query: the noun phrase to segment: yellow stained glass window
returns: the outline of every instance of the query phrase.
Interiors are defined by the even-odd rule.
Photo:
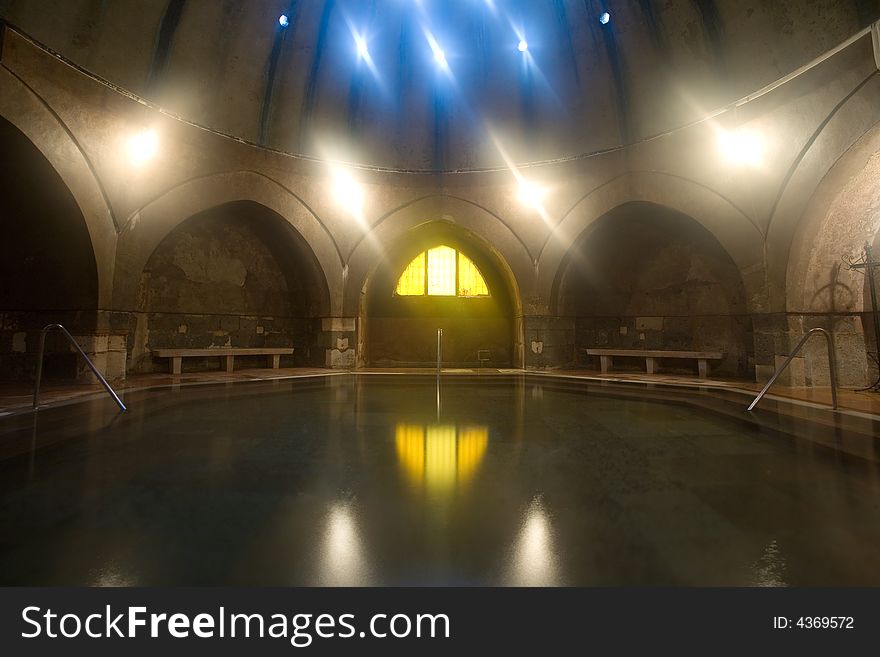
[[[488,289],[484,279],[474,263],[465,255],[460,252],[458,254],[458,295],[466,297],[484,296],[488,296]]]
[[[421,296],[425,294],[425,272],[426,254],[424,251],[412,261],[407,267],[399,279],[396,290],[396,294],[404,296]]]
[[[472,297],[489,296],[489,291],[484,278],[472,260],[452,247],[442,245],[424,252],[411,261],[399,278],[396,289],[396,294],[402,296],[451,296]]]
[[[447,246],[440,246],[431,249],[427,252],[428,260],[428,288],[427,292],[429,296],[456,296],[456,250]]]

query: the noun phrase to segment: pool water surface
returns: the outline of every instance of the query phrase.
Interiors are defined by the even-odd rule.
[[[106,401],[41,411],[33,429],[6,430],[2,441],[46,445],[0,459],[0,584],[15,585],[674,585],[691,586],[880,585],[880,482],[876,465],[740,419],[681,403],[659,402],[639,394],[525,377],[445,377],[439,389],[434,378],[345,375],[292,382],[254,383],[186,389],[129,400],[130,412],[110,421]]]

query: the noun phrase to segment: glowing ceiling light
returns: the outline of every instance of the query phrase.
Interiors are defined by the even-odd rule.
[[[765,148],[763,138],[756,133],[746,130],[740,129],[732,132],[722,131],[719,135],[719,146],[722,156],[730,163],[739,165],[760,166],[763,161]]]
[[[606,11],[601,14],[599,18],[599,22],[604,25],[608,24],[610,21],[611,17],[610,13]]]
[[[289,21],[289,17],[285,14],[283,14],[279,17],[278,21],[279,25],[283,28],[287,28],[289,26],[290,22]]]
[[[448,62],[444,52],[435,38],[429,31],[425,30],[425,35],[432,51],[435,62],[442,70],[448,70]]]
[[[334,170],[333,179],[333,196],[336,203],[354,216],[359,219],[363,216],[364,194],[363,187],[353,178],[349,172],[341,168]]]
[[[526,40],[521,38],[518,44],[518,50],[523,53],[527,51],[528,49],[528,44]]]
[[[154,157],[158,151],[158,137],[155,131],[147,129],[130,137],[127,143],[127,149],[129,157],[132,163],[137,166],[141,166]]]
[[[369,56],[369,52],[367,43],[363,36],[358,35],[354,35],[355,43],[358,56],[361,59],[365,59]]]
[[[544,198],[546,194],[546,189],[526,180],[519,181],[518,198],[523,205],[540,210],[542,207]]]

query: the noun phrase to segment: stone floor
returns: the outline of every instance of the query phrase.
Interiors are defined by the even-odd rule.
[[[280,379],[321,375],[343,375],[349,372],[314,368],[284,368],[280,369],[246,369],[230,373],[223,371],[210,371],[186,373],[176,376],[163,373],[130,376],[118,392],[161,388],[170,386],[189,385]],[[747,381],[716,379],[703,380],[695,377],[660,374],[649,375],[641,373],[616,373],[602,374],[598,371],[580,370],[541,370],[528,372],[544,376],[557,376],[617,382],[661,383],[665,385],[708,388],[757,394],[763,385]],[[50,405],[73,402],[104,394],[100,385],[53,385],[47,382],[41,392],[41,405]],[[839,406],[843,409],[880,417],[880,393],[841,389],[839,393]],[[29,408],[32,403],[32,388],[29,384],[11,383],[0,383],[0,415]],[[830,388],[793,388],[774,386],[767,399],[784,398],[809,404],[830,405]],[[519,373],[523,371],[518,369],[486,369],[444,369],[444,373],[477,373],[484,375]],[[435,373],[433,369],[386,369],[357,370],[365,374],[391,374]]]

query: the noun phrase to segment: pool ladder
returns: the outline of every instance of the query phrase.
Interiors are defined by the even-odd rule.
[[[33,395],[33,408],[35,412],[38,408],[39,404],[39,395],[41,383],[46,334],[51,330],[57,329],[61,331],[68,339],[70,343],[84,359],[86,363],[118,406],[123,413],[128,409],[111,386],[65,327],[58,323],[46,325],[41,331],[39,343],[35,385]]]
[[[813,328],[807,332],[779,369],[773,375],[761,391],[753,401],[747,410],[752,411],[765,395],[770,388],[801,350],[812,335],[819,333],[825,337],[829,361],[830,376],[832,403],[832,409],[836,411],[838,407],[837,394],[837,367],[832,334],[823,328]]]

